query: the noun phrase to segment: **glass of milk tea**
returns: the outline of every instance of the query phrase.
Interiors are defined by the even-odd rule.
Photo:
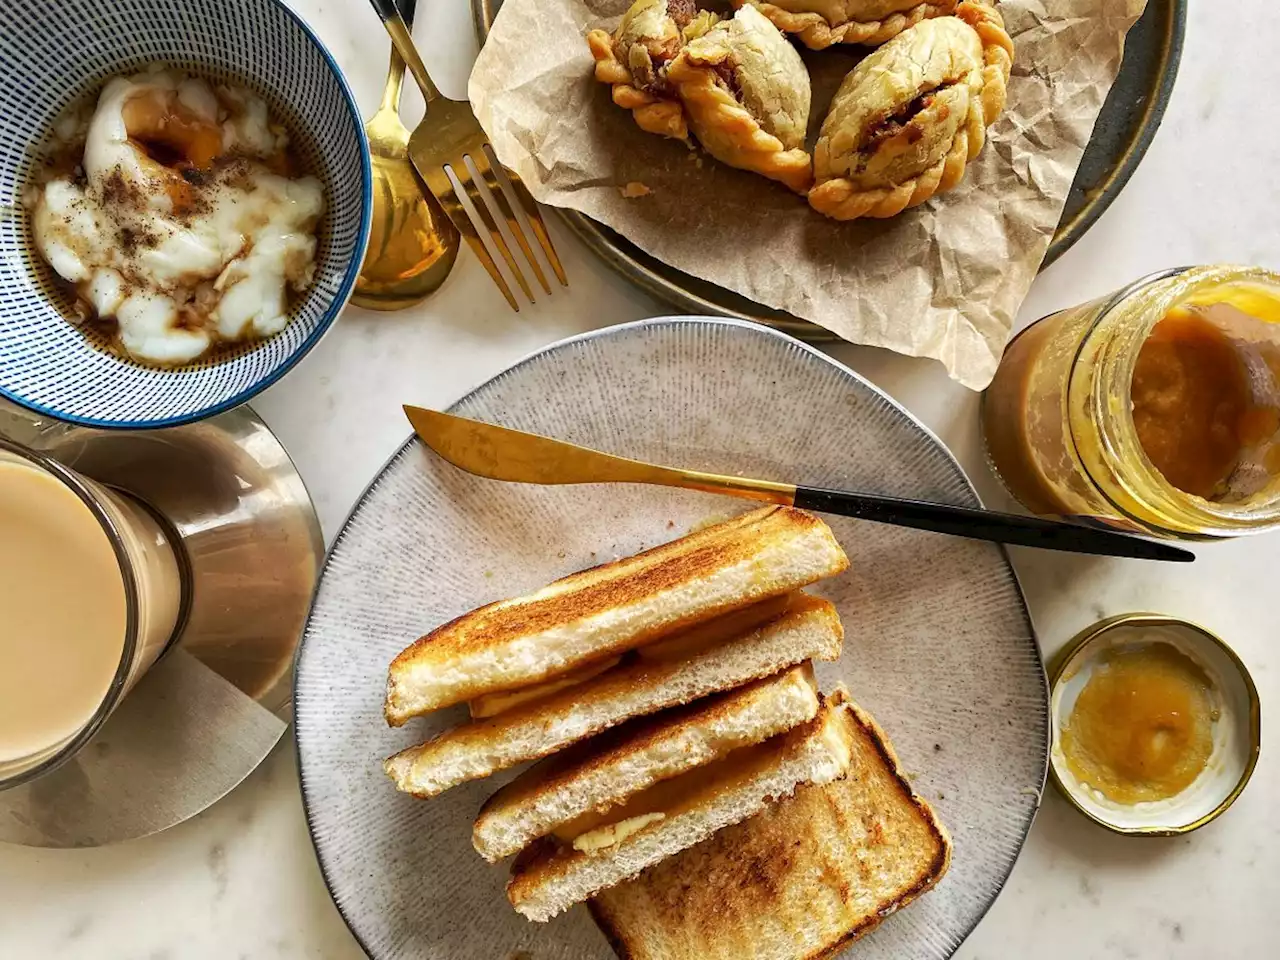
[[[0,437],[0,789],[29,780],[58,766],[88,741],[166,647],[177,627],[185,586],[175,538],[145,505],[123,492],[102,486],[20,445]]]

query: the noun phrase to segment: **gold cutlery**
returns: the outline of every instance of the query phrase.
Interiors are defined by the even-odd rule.
[[[419,180],[408,158],[409,133],[398,113],[405,67],[403,59],[393,45],[388,74],[380,105],[366,125],[373,172],[373,211],[371,236],[352,299],[353,304],[368,309],[390,311],[411,307],[439,288],[453,268],[461,237],[434,197]],[[412,26],[417,0],[399,0],[397,5],[407,28]]]
[[[1196,555],[1180,548],[1113,530],[946,504],[716,474],[650,464],[607,454],[558,440],[412,406],[403,407],[417,435],[442,458],[471,474],[498,480],[551,485],[616,482],[652,484],[717,493],[981,540],[1078,553],[1170,561],[1191,562]]]
[[[458,195],[450,175],[454,176],[470,201],[485,230],[530,303],[535,299],[530,285],[508,245],[484,198],[486,192],[492,197],[533,274],[548,295],[552,291],[500,181],[497,162],[486,136],[468,102],[445,99],[432,81],[393,0],[370,0],[427,101],[427,113],[410,138],[409,155],[417,171],[516,312],[520,306]],[[534,199],[513,171],[503,171],[527,222],[562,287],[568,282]],[[483,191],[473,176],[468,159],[487,189]]]

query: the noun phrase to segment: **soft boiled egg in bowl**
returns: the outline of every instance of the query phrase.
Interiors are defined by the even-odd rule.
[[[54,418],[108,428],[153,428],[192,422],[243,403],[287,372],[324,334],[347,302],[360,268],[371,220],[371,170],[359,110],[335,61],[308,25],[279,0],[10,0],[0,44],[0,309],[0,396]]]

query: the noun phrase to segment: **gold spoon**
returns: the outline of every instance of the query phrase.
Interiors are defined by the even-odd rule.
[[[461,243],[458,232],[412,168],[407,151],[410,134],[397,113],[406,63],[393,47],[389,71],[380,106],[365,127],[370,149],[373,179],[373,210],[370,240],[352,298],[353,304],[366,309],[391,311],[413,306],[440,287],[452,268]],[[411,25],[417,0],[399,0],[398,5],[406,25]]]

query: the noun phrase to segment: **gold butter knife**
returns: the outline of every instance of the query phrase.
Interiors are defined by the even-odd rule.
[[[465,471],[488,479],[548,485],[621,482],[660,485],[717,493],[975,539],[1070,552],[1190,563],[1196,555],[1181,548],[1114,530],[945,504],[724,475],[651,464],[600,452],[574,444],[409,405],[403,407],[417,435],[438,455]]]

